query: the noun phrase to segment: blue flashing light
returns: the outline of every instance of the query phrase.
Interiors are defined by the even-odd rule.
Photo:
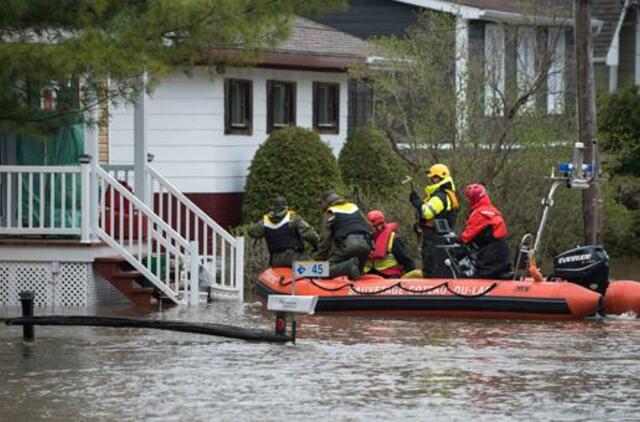
[[[567,173],[571,172],[573,169],[573,165],[570,163],[560,163],[558,167],[560,172]]]

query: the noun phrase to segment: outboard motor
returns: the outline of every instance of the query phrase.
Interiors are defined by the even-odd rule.
[[[572,249],[559,255],[554,258],[554,272],[553,276],[559,278],[575,283],[604,295],[609,283],[609,270],[610,268],[608,255],[602,246],[584,246]]]

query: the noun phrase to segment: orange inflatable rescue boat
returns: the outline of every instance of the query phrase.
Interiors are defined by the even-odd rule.
[[[319,295],[316,311],[385,316],[416,317],[520,319],[547,320],[560,320],[581,319],[598,311],[601,295],[577,284],[561,281],[536,281],[529,279],[518,281],[483,279],[386,279],[368,275],[353,283],[344,276],[333,279],[296,279],[295,292],[300,295]],[[268,268],[258,277],[257,293],[266,298],[270,294],[291,294],[291,268]]]

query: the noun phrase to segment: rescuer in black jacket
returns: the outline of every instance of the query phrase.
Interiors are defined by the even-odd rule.
[[[362,214],[358,207],[332,191],[326,191],[322,198],[324,213],[324,230],[316,259],[328,259],[330,264],[330,277],[346,275],[352,280],[356,280],[360,277],[372,247],[371,232],[371,227]]]
[[[270,267],[291,267],[294,260],[304,260],[309,258],[304,253],[304,241],[310,244],[313,250],[317,250],[319,238],[316,230],[289,208],[286,199],[282,197],[276,197],[273,209],[270,213],[264,215],[262,219],[249,227],[248,234],[254,238],[265,238],[270,255]]]

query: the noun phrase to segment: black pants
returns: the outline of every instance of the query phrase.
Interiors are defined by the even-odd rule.
[[[509,249],[507,241],[504,239],[497,239],[486,244],[479,248],[477,255],[475,277],[480,278],[499,278],[511,272],[511,266]]]
[[[442,239],[433,228],[422,228],[422,243],[421,247],[422,265],[422,271],[425,278],[444,277],[451,277],[452,275],[451,270],[445,265],[446,253],[442,250],[436,247],[442,243]]]

